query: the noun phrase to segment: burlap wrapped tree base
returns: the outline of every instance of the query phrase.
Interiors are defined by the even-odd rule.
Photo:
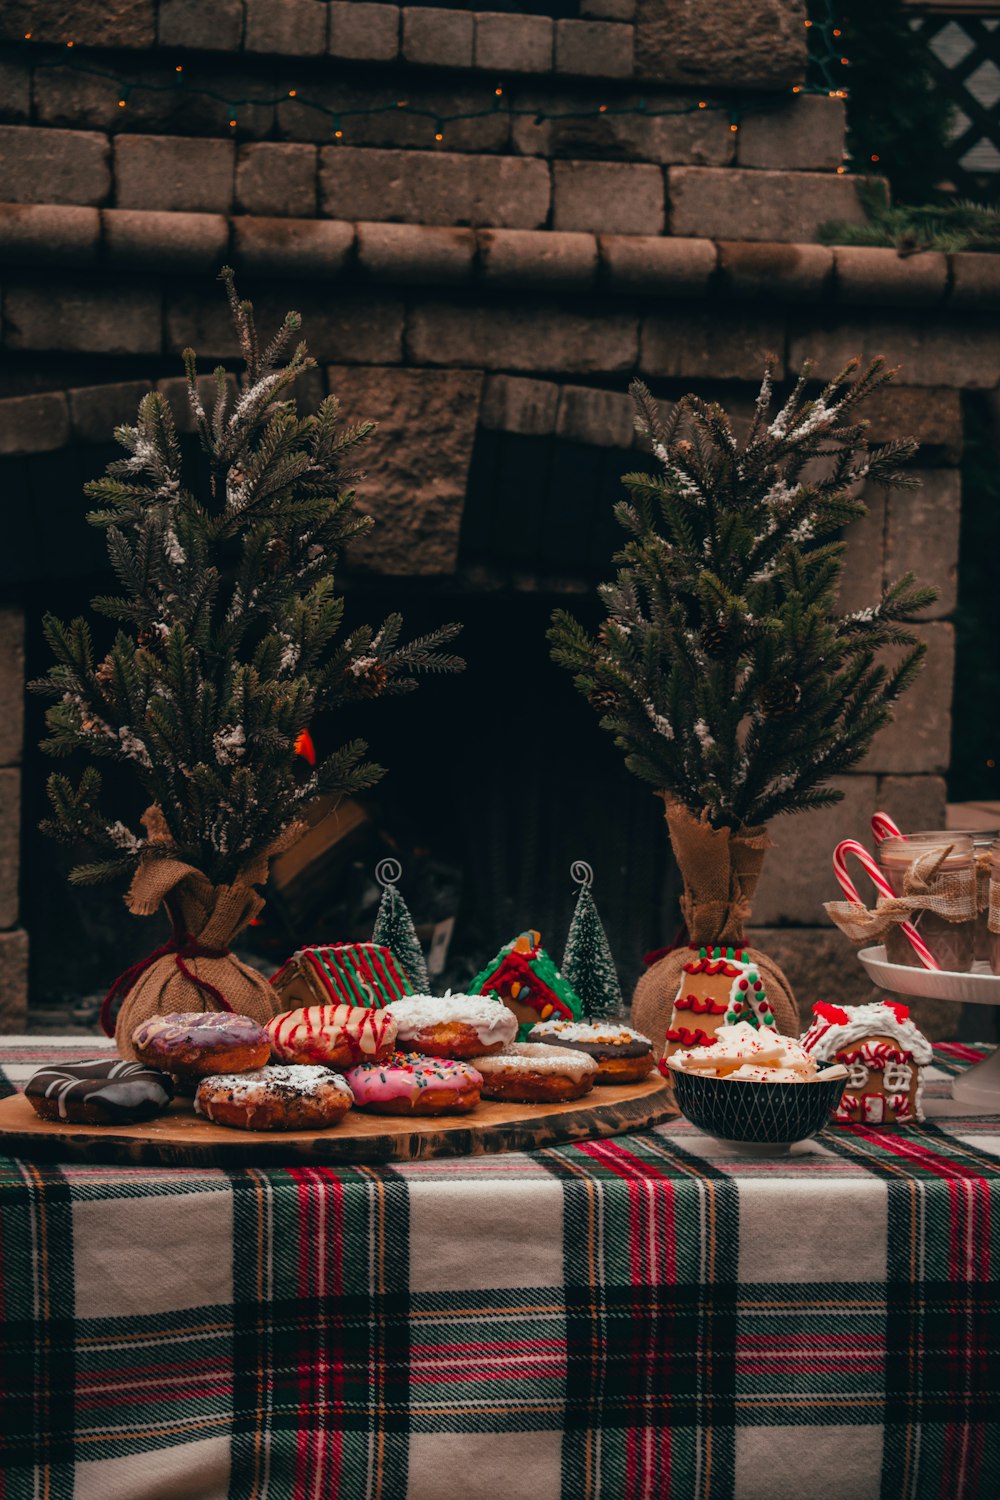
[[[743,929],[750,915],[752,899],[770,843],[764,826],[738,830],[713,828],[706,819],[696,818],[685,806],[670,795],[665,795],[666,815],[671,842],[685,886],[680,904],[695,955],[699,946],[743,946]],[[690,948],[680,948],[660,959],[640,980],[633,996],[632,1023],[652,1040],[658,1057],[664,1051],[665,1035],[684,964],[694,956]],[[799,1034],[799,1017],[791,986],[779,966],[756,949],[745,949],[761,971],[778,1030],[793,1037]]]
[[[170,915],[173,931],[170,939],[140,964],[127,971],[109,991],[102,1017],[109,1032],[113,1003],[119,994],[124,995],[113,1032],[121,1056],[134,1059],[130,1036],[141,1021],[159,1013],[232,1010],[264,1023],[278,1010],[276,993],[265,977],[242,962],[228,950],[232,942],[265,903],[255,886],[266,878],[267,861],[265,857],[240,880],[229,886],[214,886],[194,867],[172,859],[152,860],[139,868],[125,901],[136,915],[152,915],[162,904]]]

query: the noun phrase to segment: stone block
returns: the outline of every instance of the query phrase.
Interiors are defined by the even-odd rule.
[[[556,97],[550,89],[520,89],[514,96],[515,111],[511,117],[511,141],[516,152],[553,159],[645,161],[663,165],[682,163],[724,167],[734,159],[735,137],[728,129],[729,115],[715,106],[699,110],[697,97],[655,90],[615,95],[615,110],[598,111],[592,85],[564,88]]]
[[[229,243],[229,220],[221,214],[168,212],[117,209],[102,211],[105,247],[111,266],[138,269],[165,270],[177,273],[215,271],[225,262]]]
[[[477,371],[426,371],[334,366],[328,372],[330,390],[340,398],[346,420],[374,419],[379,426],[364,450],[364,476],[357,485],[358,506],[375,517],[376,529],[348,550],[352,570],[394,575],[453,575],[457,565],[459,534],[478,415],[482,375]]]
[[[31,73],[27,66],[16,61],[4,59],[0,61],[0,120],[6,123],[22,123],[29,118],[31,110]]]
[[[961,495],[961,475],[958,469],[941,468],[913,472],[921,483],[917,490],[891,490],[887,496],[887,577],[892,580],[912,571],[921,582],[936,586],[940,592],[938,601],[921,614],[921,618],[938,618],[951,614],[956,607]]]
[[[805,0],[761,0],[750,6],[743,0],[713,0],[712,5],[692,4],[690,0],[636,0],[635,43],[636,72],[642,77],[683,85],[766,89],[801,83],[805,79],[807,61]]]
[[[240,146],[237,158],[235,188],[237,212],[272,217],[314,217],[316,210],[316,179],[318,158],[316,147],[306,144],[263,142]],[[309,0],[309,4],[316,4],[318,0]]]
[[[605,20],[628,22],[634,20],[636,0],[580,0],[580,14],[582,19]]]
[[[844,794],[842,800],[831,806],[774,819],[767,828],[774,847],[768,851],[761,879],[752,902],[754,923],[769,927],[783,924],[812,925],[825,923],[824,901],[837,899],[839,894],[830,860],[835,847],[844,837],[866,838],[876,806],[876,780],[874,775],[843,775],[830,778],[829,785]]]
[[[236,51],[241,47],[244,20],[243,0],[212,0],[212,4],[206,5],[203,0],[160,0],[158,22],[158,40],[161,47],[173,47],[212,51]]]
[[[557,230],[578,230],[609,234],[660,235],[664,224],[664,186],[662,171],[654,165],[639,164],[556,161],[553,165],[553,227]]]
[[[414,363],[530,372],[539,371],[586,373],[629,371],[635,367],[638,342],[637,319],[631,313],[596,313],[588,307],[513,299],[501,305],[468,305],[426,300],[411,308],[406,335],[407,355]]]
[[[478,12],[475,18],[474,61],[476,68],[491,70],[500,74],[548,72],[552,68],[554,25],[550,17],[490,12]]]
[[[670,204],[670,233],[727,240],[737,224],[743,241],[816,241],[821,226],[831,220],[862,224],[866,218],[857,193],[857,179],[820,173],[731,170],[676,166],[668,169],[668,193]]]
[[[155,0],[27,0],[15,8],[5,8],[0,17],[0,41],[21,41],[28,31],[35,43],[65,44],[72,41],[76,46],[146,49],[155,43]]]
[[[361,270],[378,280],[411,284],[458,284],[471,280],[476,256],[476,237],[472,230],[418,225],[369,223],[362,222],[356,225],[358,266]]]
[[[354,245],[354,226],[345,222],[306,219],[238,217],[232,221],[233,254],[238,269],[271,276],[280,275],[333,278],[342,273],[351,262]]]
[[[106,200],[111,184],[108,140],[103,134],[87,131],[59,130],[29,126],[0,125],[0,178],[4,200],[23,203],[99,205]]]
[[[25,688],[25,625],[23,608],[15,605],[0,606],[0,765],[11,765],[20,763],[22,755]]]
[[[69,441],[69,416],[65,396],[60,392],[39,392],[28,395],[0,400],[0,454],[6,455],[48,452],[64,447]]]
[[[176,428],[180,433],[191,434],[197,431],[189,400],[187,381],[183,378],[169,378],[157,382],[157,389],[169,405]],[[198,376],[197,385],[199,397],[207,413],[211,417],[216,399],[217,389],[214,375]],[[237,384],[235,373],[226,375],[227,403],[231,403],[236,396]]]
[[[830,379],[853,357],[860,356],[865,361],[881,355],[889,366],[899,366],[901,380],[911,387],[942,386],[958,389],[994,389],[1000,360],[1000,319],[993,314],[943,316],[930,311],[918,317],[838,314],[835,319],[819,321],[805,317],[789,329],[789,365],[797,369],[806,357],[812,360],[816,379]]]
[[[598,253],[596,237],[588,234],[548,231],[486,229],[478,232],[481,274],[486,282],[495,286],[530,288],[557,287],[562,289],[585,290],[593,286],[597,274]]]
[[[782,352],[784,329],[776,316],[751,314],[739,315],[731,311],[713,317],[671,310],[646,316],[642,323],[641,369],[646,374],[656,377],[744,380],[759,383],[769,355]],[[782,365],[779,357],[777,378],[781,378]]]
[[[720,284],[732,295],[753,298],[774,298],[784,301],[816,302],[822,300],[833,282],[834,253],[829,247],[811,244],[719,242]]]
[[[398,6],[381,3],[368,3],[364,0],[332,0],[329,9],[329,34],[328,49],[331,56],[344,60],[395,61],[399,51],[400,13]]]
[[[836,246],[834,250],[837,298],[840,302],[897,306],[925,306],[943,301],[947,285],[948,271],[947,257],[940,252],[927,251],[901,257],[894,249],[868,246]]]
[[[415,148],[423,152],[435,146],[435,118],[447,120],[444,131],[448,151],[501,153],[507,149],[510,132],[510,115],[507,107],[484,109],[483,79],[460,88],[451,74],[450,86],[428,80],[433,76],[410,70],[405,96],[408,108],[364,113],[372,104],[372,84],[358,80],[352,69],[342,81],[310,83],[309,98],[341,118],[343,147]],[[330,118],[292,98],[285,98],[278,108],[278,134],[285,139],[330,143]],[[348,9],[357,9],[362,0],[350,0]],[[386,11],[392,7],[374,3],[370,8]]]
[[[34,110],[38,124],[99,130],[115,134],[176,135],[195,138],[212,137],[227,139],[233,134],[229,124],[233,108],[212,82],[206,92],[179,85],[174,51],[156,50],[128,67],[128,79],[133,85],[124,109],[119,106],[123,86],[113,72],[86,72],[71,64],[45,66],[43,88],[40,83],[35,89]],[[239,105],[239,134],[242,139],[267,137],[274,127],[274,80],[260,76],[260,71],[237,63],[231,67],[227,61],[225,84],[229,97],[246,101]]]
[[[555,22],[555,67],[558,74],[607,78],[626,78],[632,76],[634,63],[633,50],[634,33],[632,26],[598,21],[565,19]]]
[[[737,164],[745,168],[808,171],[834,171],[843,165],[846,127],[845,101],[824,96],[799,94],[787,97],[779,103],[768,101],[753,101],[742,114],[737,135]]]
[[[651,295],[706,294],[717,263],[717,248],[712,240],[647,236],[606,236],[599,240],[602,264],[609,284],[615,292]]]
[[[977,308],[994,311],[1000,310],[1000,265],[996,256],[979,252],[963,252],[949,256],[951,271],[951,289],[949,299],[950,306],[958,309]]]
[[[403,7],[401,11],[402,27],[402,56],[407,63],[441,67],[467,68],[472,66],[474,43],[474,17],[466,11],[421,7]]]
[[[890,776],[879,776],[877,783],[877,809],[888,814],[904,832],[909,833],[924,830],[939,830],[946,827],[947,786],[944,777],[915,775],[907,776]]]
[[[954,669],[954,628],[949,622],[935,621],[914,626],[914,633],[926,642],[929,649],[921,672],[914,685],[897,703],[894,720],[877,734],[871,750],[863,763],[864,771],[939,774],[947,769],[950,751],[951,709]],[[887,660],[898,661],[898,653],[894,652]]]
[[[388,297],[341,293],[305,286],[294,295],[294,306],[302,315],[303,332],[312,355],[319,360],[388,364],[401,361],[404,311],[403,302]],[[231,359],[236,353],[232,326],[225,303],[210,287],[205,294],[180,293],[167,300],[166,339],[168,350],[179,352],[190,345],[204,358]],[[254,298],[258,326],[266,336],[280,326],[291,301],[288,290],[268,288]]]
[[[936,388],[910,388],[892,383],[874,392],[865,399],[863,414],[870,425],[868,436],[870,442],[879,444],[902,438],[915,438],[923,449],[940,449],[944,463],[959,464],[963,448],[963,423],[960,391],[956,389]]]
[[[46,265],[69,264],[78,267],[86,267],[96,262],[100,240],[100,210],[91,207],[17,204],[3,203],[0,207],[0,256],[6,262]]]
[[[27,1027],[28,1005],[28,956],[29,948],[28,935],[23,929],[15,928],[7,932],[0,932],[0,1032],[7,1034],[23,1034]]]
[[[139,403],[152,388],[149,381],[138,380],[72,389],[67,392],[74,438],[78,441],[91,444],[107,444],[112,440],[115,427],[124,423],[134,424]]]
[[[4,287],[4,343],[11,349],[85,354],[158,355],[161,349],[161,310],[159,289],[146,282],[133,282],[119,276],[111,283],[82,276],[58,281],[48,276],[43,283],[11,278]]]
[[[235,142],[227,140],[198,140],[177,136],[137,136],[117,136],[114,145],[116,207],[122,208],[170,210],[209,213],[229,213],[232,208],[235,153]]]
[[[630,398],[624,391],[620,392],[565,385],[561,388],[556,427],[556,434],[562,438],[595,446],[628,450],[632,444],[634,433],[634,409]]]
[[[401,152],[326,146],[320,153],[320,210],[329,217],[444,225],[489,225],[499,227],[536,228],[545,224],[549,212],[550,188],[548,165],[538,161],[507,157],[483,157],[447,152]]]
[[[16,768],[0,770],[0,928],[11,928],[17,923],[19,912],[21,780],[21,771]]]
[[[559,405],[560,388],[556,383],[503,375],[487,376],[483,389],[479,424],[486,430],[508,432],[531,436],[546,436],[554,432]]]
[[[846,549],[838,599],[838,611],[846,614],[869,607],[881,597],[885,579],[886,490],[869,484],[862,497],[868,509],[864,517],[850,524],[844,531]]]
[[[282,0],[278,5],[272,0],[245,0],[245,24],[243,44],[247,52],[264,54],[272,57],[317,57],[325,54],[327,42],[327,6],[324,0]]]

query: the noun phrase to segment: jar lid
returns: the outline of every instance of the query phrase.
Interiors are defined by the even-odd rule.
[[[1000,839],[1000,827],[990,829],[962,829],[917,831],[907,837],[917,839],[932,839],[946,841],[956,838],[970,838],[974,847],[980,849],[990,847],[996,840]]]
[[[942,863],[941,869],[950,869],[967,865],[973,857],[973,841],[969,834],[950,831],[916,833],[905,837],[890,837],[878,844],[877,853],[879,863],[900,867],[908,866],[918,858],[934,851],[940,852],[949,851]]]

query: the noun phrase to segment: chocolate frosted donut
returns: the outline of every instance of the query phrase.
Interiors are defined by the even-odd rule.
[[[599,1085],[612,1085],[641,1081],[653,1068],[652,1040],[622,1024],[613,1022],[571,1022],[555,1020],[536,1024],[527,1035],[530,1042],[548,1044],[581,1052],[598,1062],[598,1071],[594,1082]]]
[[[229,1012],[187,1012],[152,1016],[143,1021],[132,1033],[131,1042],[139,1061],[163,1069],[184,1081],[222,1073],[240,1073],[263,1067],[269,1061],[271,1050],[270,1039],[264,1029],[250,1017]]]
[[[45,1066],[34,1073],[26,1085],[25,1095],[39,1118],[79,1124],[126,1124],[151,1118],[165,1111],[174,1095],[170,1077],[149,1067],[114,1057]]]

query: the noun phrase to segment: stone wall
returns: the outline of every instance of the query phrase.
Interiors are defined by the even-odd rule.
[[[475,456],[487,442],[500,454],[526,436],[615,467],[633,445],[626,384],[638,372],[665,402],[692,388],[745,409],[770,351],[784,380],[809,356],[822,379],[856,355],[882,354],[900,369],[899,386],[872,411],[876,438],[916,435],[923,489],[900,495],[869,494],[870,514],[851,534],[844,601],[865,603],[884,580],[911,567],[943,589],[919,627],[931,645],[926,672],[857,774],[845,777],[840,808],[780,823],[753,919],[812,995],[841,993],[843,942],[817,922],[832,889],[828,851],[844,832],[863,836],[876,805],[912,826],[942,823],[948,755],[962,439],[960,392],[994,387],[1000,338],[1000,269],[994,256],[895,253],[817,243],[824,221],[862,219],[855,180],[843,171],[844,101],[805,93],[804,6],[798,1],[582,0],[571,17],[348,0],[224,0],[210,7],[188,0],[61,0],[0,16],[0,348],[0,453],[34,462],[106,440],[152,382],[164,388],[184,421],[177,354],[190,343],[208,360],[235,360],[230,327],[213,275],[229,260],[266,324],[297,305],[319,364],[302,395],[336,389],[348,414],[375,417],[383,428],[361,496],[382,524],[353,560],[356,570],[427,578],[451,589],[589,591],[593,571],[545,552],[532,564],[472,546]],[[0,923],[6,985],[23,999],[24,935],[17,931],[15,790],[20,734],[0,754]],[[0,694],[18,702],[16,608],[6,610],[0,640]],[[37,537],[9,559],[11,604],[44,548]],[[491,504],[514,506],[501,486]]]

